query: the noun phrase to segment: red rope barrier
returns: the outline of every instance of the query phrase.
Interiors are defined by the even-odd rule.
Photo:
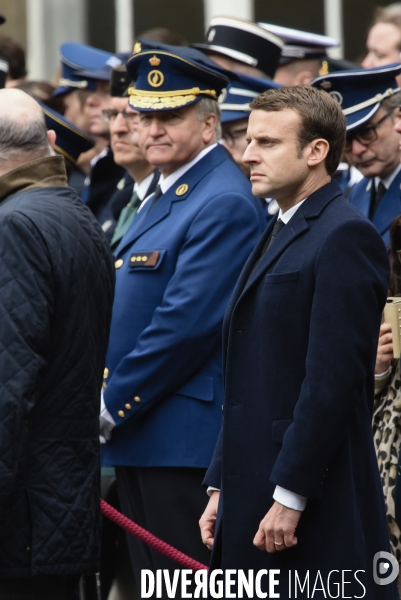
[[[208,567],[186,555],[172,546],[161,540],[137,524],[126,517],[106,502],[105,500],[101,499],[100,504],[102,514],[109,519],[128,532],[159,552],[167,556],[181,565],[194,571],[208,569]]]

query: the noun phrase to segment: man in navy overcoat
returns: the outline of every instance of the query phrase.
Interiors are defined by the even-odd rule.
[[[280,207],[278,220],[268,227],[245,266],[230,301],[224,323],[225,400],[223,426],[206,481],[212,498],[201,520],[202,540],[213,549],[211,567],[248,570],[279,569],[277,589],[281,598],[313,598],[339,597],[398,598],[393,585],[379,585],[373,581],[373,561],[376,553],[389,550],[384,504],[372,439],[371,420],[374,389],[374,366],[381,313],[385,302],[389,270],[385,247],[373,225],[342,197],[338,184],[331,180],[340,160],[346,124],[338,104],[325,92],[306,86],[298,86],[268,91],[252,102],[247,136],[249,143],[243,159],[250,167],[254,195],[275,197]],[[261,578],[262,591],[268,592],[268,575]],[[298,577],[304,591],[294,579]]]
[[[128,62],[127,69],[136,84],[130,95],[130,105],[140,112],[138,131],[139,145],[147,160],[159,168],[161,176],[157,192],[144,201],[116,251],[116,290],[104,384],[103,433],[109,438],[106,421],[116,425],[104,450],[104,463],[117,466],[117,486],[123,511],[159,537],[200,561],[208,561],[208,552],[197,534],[198,522],[207,500],[201,484],[219,434],[223,393],[221,330],[226,306],[242,267],[262,234],[266,221],[259,200],[252,196],[249,182],[217,142],[218,114],[217,96],[228,81],[226,76],[203,63],[199,63],[191,57],[196,51],[176,48],[180,54],[155,49],[136,53]],[[139,586],[141,568],[178,568],[177,564],[129,537],[131,557]]]

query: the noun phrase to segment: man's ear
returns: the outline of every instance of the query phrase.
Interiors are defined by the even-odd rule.
[[[307,162],[308,166],[316,166],[324,162],[327,156],[329,149],[329,144],[326,139],[319,138],[312,141],[308,146],[307,153],[308,151],[308,160]]]
[[[314,76],[312,72],[308,70],[305,70],[300,72],[295,76],[294,83],[293,81],[292,85],[308,85],[314,78]]]
[[[54,150],[56,139],[56,132],[53,130],[48,130],[47,132],[47,136],[48,142],[53,151]]]
[[[217,121],[217,116],[213,113],[211,113],[205,117],[204,121],[204,125],[202,137],[205,144],[209,144],[213,139],[216,133]]]

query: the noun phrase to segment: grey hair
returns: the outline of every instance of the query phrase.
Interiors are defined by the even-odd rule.
[[[220,140],[222,136],[221,123],[221,114],[220,107],[217,101],[210,98],[204,97],[196,103],[197,113],[197,117],[199,121],[203,121],[209,114],[215,114],[217,118],[216,123],[216,127],[215,131],[216,137],[216,141]]]
[[[22,158],[26,157],[32,160],[52,155],[52,151],[48,142],[46,125],[43,113],[41,112],[33,113],[23,121],[17,121],[12,119],[6,114],[0,115],[0,165],[10,162],[18,161]]]

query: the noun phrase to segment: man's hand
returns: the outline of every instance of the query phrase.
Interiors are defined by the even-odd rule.
[[[218,504],[219,503],[220,491],[213,491],[207,506],[199,522],[201,533],[202,541],[207,547],[210,551],[212,549],[214,542],[215,528]]]
[[[274,504],[261,522],[253,541],[254,545],[261,550],[271,553],[281,551],[296,545],[298,539],[294,536],[302,512],[288,508],[275,501]]]
[[[387,323],[382,323],[380,330],[378,345],[377,358],[376,356],[375,374],[379,375],[387,371],[391,364],[391,360],[393,359],[393,352],[392,333],[391,324]]]

